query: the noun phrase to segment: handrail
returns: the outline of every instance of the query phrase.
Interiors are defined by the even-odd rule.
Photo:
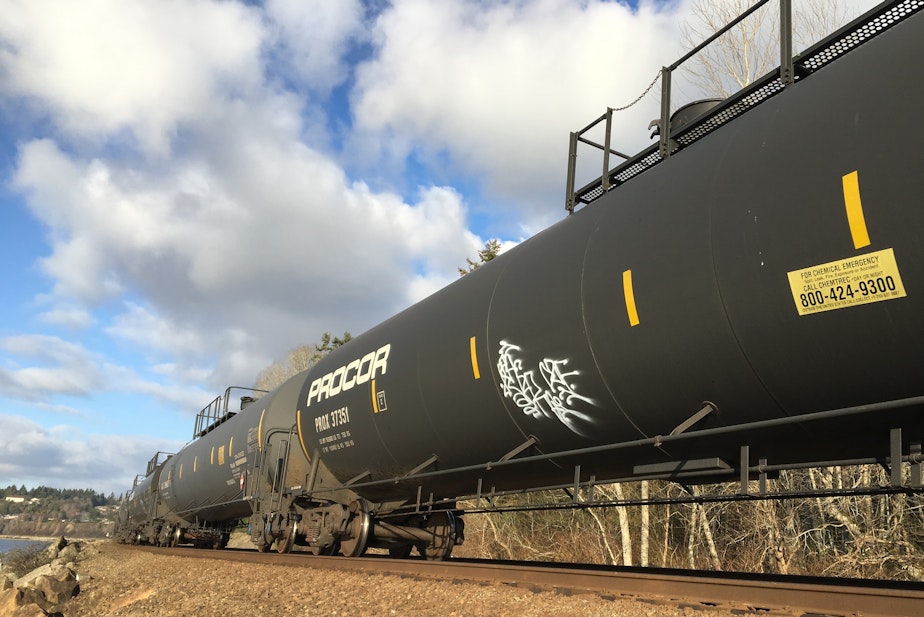
[[[660,144],[659,151],[662,158],[668,158],[672,152],[670,117],[671,76],[673,72],[689,59],[771,0],[760,0],[751,7],[673,64],[662,69],[662,83],[661,114],[659,123],[660,135]],[[780,6],[780,53],[781,61],[779,78],[784,87],[794,83],[792,48],[792,11],[791,0],[779,0]]]
[[[612,108],[607,108],[606,112],[581,130],[570,133],[566,188],[566,201],[565,208],[569,214],[573,214],[578,200],[575,184],[577,153],[577,143],[585,143],[603,151],[603,168],[599,183],[599,194],[607,193],[614,186],[611,179],[613,175],[609,165],[609,155],[614,154],[628,161],[630,157],[611,148]],[[671,65],[660,69],[661,93],[660,116],[653,124],[657,124],[660,138],[658,150],[659,162],[669,157],[678,146],[672,139],[670,118],[671,114],[671,83],[672,73],[681,65],[763,6],[771,0],[759,0],[755,4],[697,46]],[[792,48],[792,0],[778,0],[780,7],[780,59],[779,80],[783,87],[794,83],[795,75]],[[606,121],[604,144],[599,144],[583,137],[584,133]]]
[[[670,73],[715,39],[770,0],[761,0],[745,13],[672,65],[663,69],[651,84],[662,78],[661,114],[650,126],[657,126],[660,140],[612,169],[608,169],[607,152],[619,154],[606,144],[602,145],[583,138],[582,134],[608,118],[605,114],[580,131],[570,135],[565,209],[572,214],[579,203],[588,204],[617,186],[661,163],[678,149],[686,147],[784,90],[797,79],[802,80],[858,46],[879,35],[924,9],[924,0],[887,0],[803,51],[797,56],[792,55],[791,0],[781,0],[780,39],[781,67],[756,79],[733,95],[697,116],[670,127]],[[577,143],[586,143],[604,151],[605,164],[602,176],[577,189],[575,185]],[[650,86],[635,101],[626,107],[633,105],[650,91]]]
[[[150,475],[168,459],[176,453],[172,453],[163,451],[157,451],[147,463],[145,477]]]
[[[573,212],[575,205],[575,196],[574,185],[576,169],[577,147],[578,142],[584,143],[603,150],[603,164],[602,181],[604,185],[604,191],[608,191],[610,187],[609,176],[609,155],[614,154],[627,161],[631,156],[611,148],[611,138],[612,116],[614,108],[608,107],[606,112],[581,130],[570,134],[569,155],[567,183],[568,189],[566,200],[566,208],[569,212]],[[599,144],[583,137],[585,133],[594,128],[605,119],[606,122],[604,144]]]
[[[197,413],[193,433],[193,439],[200,437],[214,429],[215,427],[233,417],[238,412],[229,410],[229,403],[231,391],[234,390],[244,391],[256,394],[264,394],[268,392],[267,390],[236,386],[229,386],[223,394],[214,399]],[[247,397],[242,397],[242,402],[241,411],[244,407],[244,402]]]

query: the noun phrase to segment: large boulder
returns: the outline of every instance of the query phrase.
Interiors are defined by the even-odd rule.
[[[48,610],[60,605],[79,593],[79,583],[75,572],[67,567],[56,563],[40,567],[14,582],[14,588],[21,592],[23,603],[32,602],[44,610]]]
[[[0,593],[0,617],[44,617],[48,615],[61,615],[61,613],[50,613],[44,610],[37,605],[24,599],[21,591],[17,589],[12,588],[8,590]]]
[[[58,557],[59,552],[68,545],[68,541],[64,536],[60,536],[59,538],[49,544],[44,551],[48,562]]]
[[[22,615],[40,614],[44,615],[49,614],[42,605],[46,604],[41,592],[33,588],[27,588],[20,591],[20,597],[18,601],[19,607],[16,612],[13,613],[13,617],[22,617]]]
[[[69,543],[58,551],[56,558],[59,561],[64,564],[71,562],[76,562],[79,553],[81,548],[80,543]]]
[[[19,605],[20,594],[19,590],[11,588],[0,593],[0,617],[6,617],[14,614]]]

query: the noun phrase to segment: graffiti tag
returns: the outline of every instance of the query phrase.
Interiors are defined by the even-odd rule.
[[[497,366],[504,396],[511,399],[517,407],[527,415],[537,419],[548,418],[556,418],[575,433],[585,435],[586,427],[581,423],[593,423],[592,417],[575,409],[579,403],[595,404],[592,399],[579,395],[572,379],[580,374],[577,370],[565,371],[568,359],[544,359],[538,364],[539,373],[538,378],[534,369],[524,370],[522,359],[514,354],[523,349],[506,341],[501,341]]]

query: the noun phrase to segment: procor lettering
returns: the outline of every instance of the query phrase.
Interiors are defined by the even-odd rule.
[[[379,375],[384,375],[387,370],[387,361],[390,350],[390,344],[386,344],[375,351],[369,353],[313,381],[310,386],[306,405],[310,406],[312,402],[319,402],[327,398],[333,397],[358,385],[365,383]]]

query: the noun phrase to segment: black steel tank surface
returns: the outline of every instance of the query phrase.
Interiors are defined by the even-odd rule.
[[[120,517],[124,517],[126,522],[130,521],[134,523],[147,521],[154,515],[155,511],[157,495],[157,482],[161,468],[158,468],[140,480],[126,498],[126,506],[123,514],[120,510]]]
[[[921,145],[924,141],[924,63],[920,63],[924,15],[916,14],[885,35],[869,41],[555,225],[328,355],[301,382],[296,408],[300,446],[309,457],[316,454],[341,482],[383,479],[427,469],[449,469],[499,460],[523,446],[544,453],[667,435],[709,404],[701,427],[718,427],[919,396],[924,366],[924,280]],[[888,441],[888,421],[876,418],[790,426],[747,436],[754,455],[778,463],[805,457],[848,456],[877,440]],[[706,456],[737,457],[741,435],[694,444],[653,447],[628,459],[617,452],[585,459],[585,467],[600,474],[629,474],[640,464]],[[521,486],[571,476],[574,467],[546,461],[494,475],[497,485]],[[446,495],[474,492],[473,475],[458,473],[427,489]],[[920,427],[921,408],[901,411]],[[356,489],[372,498],[388,490]]]
[[[307,468],[295,455],[292,435],[300,383],[291,380],[239,412],[230,414],[209,425],[178,453],[164,463],[159,480],[159,495],[170,511],[188,523],[222,521],[251,516],[253,502],[258,501],[264,490],[277,491],[293,482],[285,476],[304,478]],[[253,473],[260,473],[262,477],[253,477]]]

